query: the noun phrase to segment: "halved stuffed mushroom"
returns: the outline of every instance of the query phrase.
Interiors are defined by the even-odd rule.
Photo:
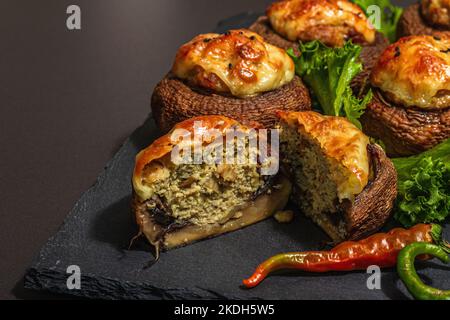
[[[152,98],[152,106],[153,116],[161,129],[167,131],[178,122],[195,116],[204,115],[220,114],[242,121],[256,121],[267,127],[271,126],[276,122],[275,109],[296,111],[312,109],[309,93],[299,77],[295,75],[295,67],[291,59],[284,50],[268,43],[259,35],[247,30],[242,29],[230,31],[224,34],[206,34],[200,35],[184,45],[178,51],[171,72],[156,86]]]
[[[382,148],[369,142],[369,138],[345,118],[341,117],[324,116],[318,113],[311,112],[279,112],[281,132],[280,152],[283,169],[288,172],[287,176],[292,177],[293,191],[291,198],[300,208],[303,212],[317,224],[336,242],[340,242],[346,239],[358,239],[374,232],[383,226],[389,217],[397,194],[397,179],[395,169],[392,163],[386,156]]]
[[[167,134],[158,139],[137,155],[132,182],[134,193],[132,206],[140,231],[157,250],[166,250],[239,229],[267,218],[287,204],[292,184],[283,176],[278,174],[278,165],[277,150],[271,150],[267,140],[267,151],[262,151],[261,144],[266,139],[257,130],[247,127],[232,119],[222,116],[200,116],[179,123]],[[254,144],[253,134],[258,134],[258,145]]]

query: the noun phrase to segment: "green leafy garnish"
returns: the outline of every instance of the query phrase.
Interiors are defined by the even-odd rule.
[[[382,33],[393,43],[396,39],[396,33],[397,25],[398,21],[402,14],[403,8],[395,6],[388,0],[351,0],[356,4],[363,10],[371,22],[377,27],[378,31]],[[376,6],[381,9],[379,11],[380,15],[378,18],[376,15],[377,13],[372,6]]]
[[[409,227],[418,223],[443,222],[450,213],[450,138],[432,149],[418,155],[406,158],[396,158],[392,160],[397,170],[398,176],[398,194],[394,218],[406,227]]]
[[[358,61],[361,50],[361,47],[351,42],[346,42],[342,48],[330,48],[318,41],[313,41],[306,43],[300,43],[299,48],[301,54],[297,57],[292,49],[288,50],[288,53],[294,61],[296,68],[296,72],[309,86],[312,90],[320,105],[325,114],[335,116],[345,116],[360,129],[361,125],[358,119],[364,112],[366,106],[373,96],[371,90],[362,100],[354,96],[350,87],[351,80],[362,70],[362,64]]]

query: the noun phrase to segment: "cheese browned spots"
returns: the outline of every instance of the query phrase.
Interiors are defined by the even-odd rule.
[[[413,36],[402,38],[397,42],[389,46],[380,57],[371,74],[371,82],[373,86],[380,88],[388,99],[397,104],[406,107],[416,107],[424,109],[444,109],[450,106],[450,38],[447,34],[443,33],[437,36]]]
[[[276,89],[288,83],[293,79],[295,72],[295,67],[291,58],[281,49],[265,42],[263,38],[257,34],[246,30],[232,30],[222,35],[218,34],[203,34],[196,37],[191,41],[182,46],[178,51],[172,70],[173,74],[179,78],[186,80],[192,85],[224,93],[230,93],[237,97],[248,97]]]
[[[291,41],[305,41],[320,40],[326,44],[332,46],[342,46],[346,40],[351,39],[355,42],[360,43],[374,43],[376,30],[372,27],[364,13],[358,6],[348,1],[340,0],[284,0],[275,2],[268,8],[267,14],[274,30],[286,38]]]

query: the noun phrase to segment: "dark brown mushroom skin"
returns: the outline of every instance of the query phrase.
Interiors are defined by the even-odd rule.
[[[367,148],[373,174],[373,178],[369,180],[368,184],[361,193],[356,196],[355,201],[346,209],[345,216],[347,231],[347,240],[355,240],[363,238],[379,230],[386,222],[391,214],[397,194],[397,174],[394,166],[381,147],[371,143]]]
[[[413,35],[433,35],[440,32],[450,31],[450,29],[448,28],[433,26],[427,23],[427,22],[423,17],[421,13],[420,4],[418,3],[407,7],[400,18],[397,27],[397,38]]]
[[[432,111],[407,108],[400,106],[393,105],[385,100],[380,92],[376,91],[372,100],[367,106],[366,111],[360,119],[365,133],[370,136],[381,140],[385,145],[387,154],[393,157],[397,157],[414,155],[429,149],[450,137],[450,108]]]
[[[362,44],[362,48],[360,58],[363,65],[363,71],[354,78],[351,85],[352,89],[357,93],[362,91],[366,84],[371,70],[377,61],[379,56],[389,44],[389,42],[387,38],[379,32],[377,32],[375,40],[373,44],[367,45]],[[258,18],[256,22],[248,29],[257,33],[263,37],[269,43],[284,49],[292,48],[297,55],[298,53],[298,42],[293,42],[286,39],[281,36],[275,31],[273,29],[267,16],[263,16]]]
[[[250,123],[254,122],[259,123],[264,127],[269,128],[273,127],[277,120],[275,113],[276,110],[296,111],[302,111],[311,110],[311,99],[308,90],[299,77],[295,76],[291,82],[277,89],[247,98],[239,98],[229,95],[220,94],[198,88],[194,88],[183,81],[169,74],[156,86],[151,99],[152,114],[159,128],[164,132],[168,131],[178,122],[200,115],[224,115],[244,123]]]

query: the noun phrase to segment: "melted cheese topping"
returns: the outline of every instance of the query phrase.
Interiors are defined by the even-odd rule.
[[[237,97],[247,97],[276,89],[288,83],[293,79],[295,72],[295,67],[291,58],[281,49],[265,42],[262,37],[255,33],[245,30],[233,30],[223,35],[215,34],[207,34],[199,35],[179,49],[172,70],[177,77],[186,80],[193,85],[209,89],[218,92],[228,92]]]
[[[334,159],[340,169],[339,172],[332,172],[332,178],[335,182],[337,186],[337,193],[340,200],[345,199],[353,199],[355,195],[361,193],[368,182],[369,176],[369,162],[367,148],[370,139],[345,118],[341,117],[325,116],[315,112],[307,112],[292,112],[280,117],[290,125],[297,126],[302,130],[311,138],[318,142],[324,154],[328,157]]]
[[[443,109],[450,106],[450,36],[445,34],[441,34],[438,36],[414,36],[402,38],[397,42],[390,45],[380,57],[371,74],[371,81],[372,85],[381,89],[386,97],[394,103],[408,107],[416,107],[424,109]]]
[[[372,43],[375,39],[375,30],[368,21],[363,11],[356,5],[348,1],[340,0],[283,0],[272,4],[266,12],[275,31],[291,41],[303,41],[320,40],[328,45],[335,46],[343,46],[346,40],[350,38],[359,43]]]
[[[422,13],[426,20],[431,24],[440,26],[449,27],[450,25],[450,0],[421,0],[421,7]]]

